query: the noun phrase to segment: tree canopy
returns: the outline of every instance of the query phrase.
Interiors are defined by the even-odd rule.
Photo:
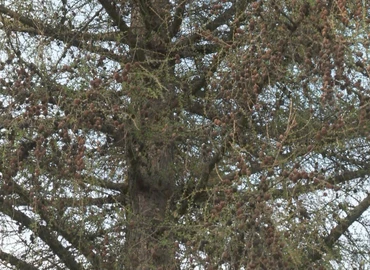
[[[370,99],[369,80],[370,8],[366,0],[224,0],[220,1],[164,0],[3,0],[0,5],[0,150],[0,255],[1,269],[326,269],[350,266],[363,267],[370,265],[369,216]]]

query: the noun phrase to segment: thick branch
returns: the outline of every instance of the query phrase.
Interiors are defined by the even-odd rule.
[[[20,211],[14,209],[12,206],[14,204],[12,200],[10,204],[4,197],[0,197],[0,211],[7,215],[16,221],[20,222],[23,225],[28,228],[41,238],[51,249],[54,253],[58,255],[63,262],[71,269],[82,269],[82,266],[75,261],[73,256],[52,234],[47,227],[43,226],[36,227],[35,225],[37,222],[31,219]],[[12,187],[11,189],[14,193],[18,193],[27,205],[30,205],[30,199],[29,192],[13,181],[9,179],[6,180],[8,181],[7,185]],[[20,160],[25,160],[28,156],[30,151],[35,147],[36,143],[33,141],[29,141],[25,142],[21,142],[23,154]],[[62,231],[62,235],[69,241],[73,240],[75,238],[72,236],[68,238],[65,232],[63,235],[63,232],[58,225],[54,225],[57,229],[53,228],[58,232]],[[50,222],[50,220],[46,219],[45,213],[41,213],[42,217],[50,224],[55,222]],[[12,174],[13,177],[18,173],[16,169]],[[40,202],[40,209],[44,209],[43,208]],[[77,243],[76,247],[81,246]]]
[[[220,162],[223,157],[225,152],[230,145],[230,137],[226,137],[222,147],[208,162],[204,164],[203,170],[199,181],[193,185],[188,186],[185,191],[185,194],[193,194],[196,190],[196,196],[192,199],[197,203],[203,202],[208,199],[208,194],[204,191],[205,187],[210,183],[208,183],[210,176],[211,172],[215,169],[218,162]],[[179,214],[181,215],[185,214],[186,210],[187,210],[188,204],[187,200],[184,200],[179,210]]]
[[[356,171],[350,171],[344,172],[338,175],[331,177],[326,180],[321,181],[317,183],[313,183],[308,185],[304,185],[298,184],[293,187],[286,190],[280,189],[276,189],[272,192],[272,196],[275,198],[281,198],[285,196],[287,194],[293,194],[296,196],[304,193],[311,192],[318,190],[325,189],[327,184],[333,185],[333,186],[350,181],[355,179],[364,177],[370,174],[369,170],[360,170]]]
[[[206,164],[205,165],[200,181],[200,188],[204,188],[208,183],[209,178],[211,173],[215,168],[217,163],[221,161],[221,160],[224,156],[225,151],[229,148],[230,144],[231,137],[227,136],[224,140],[221,149],[219,149],[212,159]]]
[[[339,221],[336,227],[333,228],[328,236],[324,240],[325,245],[321,250],[321,252],[318,251],[312,252],[311,259],[312,261],[316,261],[321,259],[323,255],[326,251],[331,249],[342,235],[346,232],[351,225],[360,218],[363,213],[369,208],[370,204],[370,193],[358,206],[357,206],[344,218]]]
[[[180,4],[176,9],[174,16],[173,22],[171,26],[170,27],[170,33],[171,37],[174,37],[180,30],[181,25],[183,20],[183,17],[185,9],[186,3],[188,2],[187,0],[183,0]]]
[[[74,39],[78,38],[78,40],[82,40],[105,41],[117,41],[117,35],[118,37],[121,33],[117,31],[96,34],[87,32],[76,32],[68,30],[64,29],[66,30],[63,30],[63,34],[60,34],[59,37],[63,37],[63,41],[65,41]],[[26,33],[32,36],[35,36],[44,34],[46,33],[40,33],[40,30],[37,29],[33,27],[25,26],[21,26],[11,25],[12,22],[6,22],[10,24],[4,26],[4,28],[9,31]],[[57,33],[54,33],[55,37]]]
[[[32,27],[36,29],[39,29],[39,23],[36,23],[36,21],[20,14],[9,9],[3,5],[0,4],[0,13],[4,14],[20,22],[25,25]]]
[[[80,238],[76,237],[77,232],[75,232],[70,228],[67,230],[63,228],[64,227],[59,224],[59,220],[53,215],[44,210],[48,206],[42,198],[37,203],[36,209],[41,209],[37,212],[42,219],[46,222],[51,229],[55,231],[62,236],[68,241],[77,249],[88,259],[92,259],[95,264],[99,265],[100,258],[95,254],[90,252],[89,247],[93,243],[81,242]],[[26,202],[29,206],[32,202],[27,190],[23,189],[21,186],[14,182],[13,181],[12,185],[16,193],[18,193]],[[88,241],[85,238],[84,241]],[[52,215],[52,218],[49,217]]]
[[[160,14],[155,14],[154,11],[153,6],[151,2],[147,0],[138,0],[134,1],[137,6],[138,10],[140,13],[141,18],[144,23],[145,28],[148,33],[153,32],[151,31],[155,32],[158,26],[157,19],[158,21],[157,15],[159,15]]]
[[[232,18],[235,13],[235,5],[233,5],[233,6],[226,10],[215,19],[202,27],[202,30],[207,30],[211,32],[215,30],[222,25],[227,23],[228,20],[232,19]],[[199,32],[195,33],[185,37],[178,42],[175,46],[180,48],[185,47],[192,46],[197,41],[201,38],[201,36]]]
[[[94,198],[90,197],[84,198],[80,200],[75,198],[67,198],[61,197],[52,200],[44,199],[41,200],[44,205],[53,205],[54,202],[58,200],[62,200],[63,202],[63,208],[73,207],[82,205],[82,203],[87,206],[96,206],[100,207],[104,205],[109,204],[120,203],[118,204],[123,205],[126,203],[123,196],[121,195],[110,195],[106,197],[102,197]],[[16,206],[28,206],[29,202],[26,200],[22,198],[17,198],[13,199],[13,205]],[[13,192],[10,193],[4,190],[5,189],[0,189],[0,196],[7,196],[12,194]],[[62,210],[64,209],[59,209]]]
[[[368,194],[368,196],[357,206],[344,218],[339,221],[337,226],[332,229],[329,235],[325,238],[324,242],[328,248],[332,248],[335,243],[348,229],[357,219],[359,219],[362,214],[369,208],[370,204],[370,194]]]
[[[199,78],[195,79],[191,82],[189,86],[184,88],[183,91],[188,93],[196,97],[203,98],[206,96],[206,91],[207,79],[206,75],[201,75]],[[212,62],[205,72],[204,70],[203,74],[212,74],[217,71],[219,65],[223,59],[226,55],[226,53],[222,50],[213,58]]]
[[[118,11],[116,6],[113,1],[107,0],[98,0],[105,10],[110,17],[113,21],[115,25],[119,28],[122,33],[126,34],[130,32],[130,29],[123,20]]]
[[[90,176],[87,176],[82,179],[83,182],[87,184],[92,184],[92,185],[107,189],[108,189],[121,192],[123,195],[127,193],[128,189],[128,184],[124,182],[125,183],[118,183],[106,180],[102,180],[102,179]]]
[[[59,242],[45,226],[34,226],[38,223],[24,214],[20,211],[12,208],[11,204],[0,197],[0,211],[2,212],[29,229],[44,241],[51,249],[63,262],[66,266],[72,270],[78,270],[83,269],[82,265],[77,262],[72,254]]]
[[[33,36],[44,36],[59,40],[65,43],[75,47],[95,53],[103,55],[115,61],[122,61],[122,56],[118,55],[107,49],[97,46],[90,44],[88,47],[86,44],[86,40],[103,41],[112,39],[112,33],[106,34],[99,34],[81,33],[72,31],[68,28],[64,26],[61,26],[57,28],[47,26],[41,22],[33,19],[31,19],[9,9],[2,5],[0,5],[0,13],[1,13],[10,17],[16,22],[19,22],[25,26],[25,27],[17,25],[4,25],[5,30],[12,31],[27,33]],[[3,20],[3,24],[8,22],[4,21]],[[129,40],[125,40],[129,44]]]
[[[26,270],[37,270],[39,269],[14,256],[1,250],[0,251],[0,260],[6,261],[7,262],[12,265],[13,265],[19,269]]]
[[[209,43],[205,44],[196,44],[190,47],[186,47],[182,48],[175,52],[179,54],[181,58],[188,58],[199,57],[199,55],[207,55],[218,52],[221,48],[221,45],[217,43]]]

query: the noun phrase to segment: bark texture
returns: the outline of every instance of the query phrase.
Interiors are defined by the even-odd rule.
[[[132,135],[132,140],[135,150],[130,157],[131,166],[128,180],[130,188],[129,196],[132,210],[132,220],[128,229],[126,246],[129,254],[126,266],[130,269],[175,269],[173,241],[171,234],[167,227],[170,220],[166,218],[166,213],[169,206],[169,202],[175,190],[174,154],[173,145],[159,144],[154,138],[161,134],[151,136],[159,131],[152,129],[158,116],[165,108],[165,104],[157,98],[148,98],[147,102],[142,106],[151,107],[151,113],[142,117],[140,124],[140,129],[137,133]],[[161,64],[166,56],[159,52],[169,40],[168,36],[169,2],[165,0],[142,1],[133,1],[133,6],[131,18],[131,24],[138,39],[133,50],[137,50],[136,60],[150,72]],[[150,88],[159,86],[147,78],[146,83]]]

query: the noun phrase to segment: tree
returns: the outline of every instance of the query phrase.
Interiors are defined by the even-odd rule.
[[[0,191],[1,231],[0,258],[4,269],[316,269],[348,264],[362,267],[369,262],[369,243],[362,239],[369,236],[366,229],[370,221],[367,210],[370,204],[369,185],[369,74],[369,5],[366,1],[294,0],[229,1],[103,0],[22,1],[8,0],[0,3],[1,115],[2,134],[0,170],[2,174]]]

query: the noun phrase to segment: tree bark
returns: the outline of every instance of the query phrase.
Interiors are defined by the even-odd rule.
[[[150,136],[161,136],[158,131],[152,130],[156,115],[162,115],[167,105],[163,100],[146,98],[139,96],[143,101],[138,104],[149,103],[152,109],[146,120],[140,123],[140,131],[132,135],[132,149],[136,149],[129,155],[130,165],[128,178],[129,184],[129,197],[131,210],[126,238],[126,246],[127,258],[126,265],[127,269],[176,269],[174,241],[168,226],[171,218],[166,218],[169,202],[175,191],[175,178],[173,145],[159,144]],[[136,61],[147,68],[149,72],[158,68],[158,63],[165,61],[165,54],[159,52],[169,41],[170,4],[168,0],[134,0],[132,4],[131,17],[131,29],[138,38],[133,49]],[[148,80],[147,85],[153,85]],[[143,107],[138,109],[143,111]]]
[[[126,249],[127,255],[126,267],[129,269],[176,269],[176,264],[174,250],[174,240],[169,229],[170,218],[166,218],[166,212],[168,212],[169,202],[175,189],[175,176],[173,170],[174,157],[171,148],[167,147],[160,149],[153,146],[151,151],[145,151],[145,156],[133,161],[129,175],[129,180],[130,190],[129,195],[131,206],[131,211],[129,219],[128,230],[126,238]]]

